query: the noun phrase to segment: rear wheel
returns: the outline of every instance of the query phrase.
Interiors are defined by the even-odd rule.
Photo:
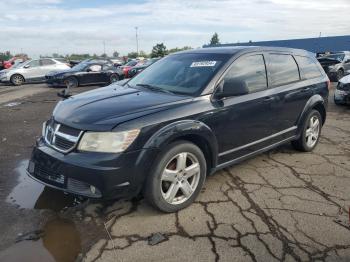
[[[68,78],[64,80],[64,85],[65,83],[66,87],[75,88],[79,86],[78,81],[75,77],[68,77]]]
[[[340,69],[337,71],[336,78],[335,80],[338,82],[342,77],[343,79],[344,73],[343,69]]]
[[[165,212],[175,212],[188,206],[196,199],[204,183],[206,175],[206,163],[205,158],[201,150],[194,144],[184,141],[180,141],[169,145],[158,158],[155,162],[156,163],[148,177],[144,190],[145,198],[155,207]]]
[[[111,84],[115,82],[119,81],[119,76],[116,74],[112,74],[110,77],[110,82]]]
[[[316,146],[319,140],[322,124],[322,118],[320,114],[317,110],[312,110],[306,118],[302,128],[302,133],[299,139],[294,141],[292,141],[292,144],[297,150],[307,152],[312,151]]]
[[[12,76],[11,75],[10,81],[13,85],[18,86],[22,85],[25,81],[24,77],[22,75],[16,74]]]

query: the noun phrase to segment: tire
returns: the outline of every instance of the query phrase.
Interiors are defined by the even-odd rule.
[[[337,83],[344,75],[344,70],[343,69],[339,69],[337,72],[335,79]]]
[[[307,117],[306,117],[302,127],[302,133],[298,140],[292,141],[292,143],[293,147],[298,150],[304,152],[309,152],[313,150],[317,145],[320,137],[322,125],[322,118],[320,114],[317,110],[311,110]]]
[[[164,212],[171,213],[187,207],[194,201],[200,192],[206,177],[206,161],[202,151],[195,144],[185,141],[179,141],[170,144],[161,152],[155,161],[155,164],[147,178],[144,190],[144,195],[148,202],[156,208]]]
[[[119,81],[119,76],[116,74],[112,74],[110,77],[110,84],[114,83],[115,82]]]
[[[15,74],[11,76],[10,81],[13,85],[18,86],[22,85],[25,81],[24,77],[22,75],[18,74]]]
[[[77,78],[73,77],[69,77],[64,80],[64,84],[68,87],[69,86],[71,88],[75,88],[79,86],[79,84]]]

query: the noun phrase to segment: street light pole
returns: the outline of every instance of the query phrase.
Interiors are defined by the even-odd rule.
[[[137,52],[136,50],[138,56],[139,51],[138,40],[138,27],[135,27],[136,35],[136,46]]]
[[[104,54],[106,54],[105,45],[105,39],[103,42],[104,52]]]

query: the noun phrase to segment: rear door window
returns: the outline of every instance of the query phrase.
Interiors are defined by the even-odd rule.
[[[244,56],[239,58],[235,60],[233,64],[224,78],[224,81],[233,81],[235,79],[246,82],[249,93],[251,93],[263,90],[267,88],[267,84],[265,64],[264,59],[262,55],[252,55],[250,56]]]
[[[299,56],[295,56],[295,58],[299,66],[301,78],[304,79],[310,79],[320,77],[322,76],[322,74],[318,66],[311,58],[307,57]]]
[[[269,82],[271,86],[277,86],[284,85],[295,82],[300,80],[299,72],[298,67],[294,59],[291,55],[285,54],[270,54],[266,56],[267,60],[267,70],[268,74]]]

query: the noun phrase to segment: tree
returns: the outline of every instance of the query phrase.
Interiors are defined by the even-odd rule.
[[[189,46],[185,46],[181,48],[175,47],[177,48],[173,48],[168,50],[168,54],[177,52],[186,50],[190,50],[194,48],[191,47]]]
[[[209,45],[216,45],[220,44],[220,41],[217,33],[215,32],[212,37],[210,41]]]
[[[128,53],[127,57],[128,55],[128,58],[137,58],[138,57],[138,53],[136,52],[132,52]]]
[[[104,53],[100,56],[103,58],[107,58],[108,57],[107,54]]]
[[[141,57],[148,58],[149,56],[146,52],[141,50],[139,53],[140,58]]]
[[[163,57],[167,54],[167,50],[165,45],[162,43],[158,44],[155,44],[157,45],[153,46],[152,50],[151,55],[152,58],[157,57]]]
[[[119,52],[118,51],[114,51],[113,53],[113,57],[117,58],[118,56],[119,58]]]

